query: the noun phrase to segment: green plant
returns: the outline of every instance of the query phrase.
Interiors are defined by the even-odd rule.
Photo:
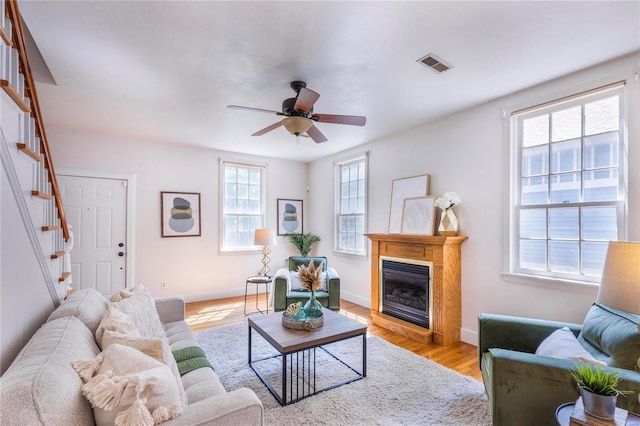
[[[624,395],[632,392],[628,391],[622,391],[616,388],[620,381],[620,377],[618,374],[610,372],[603,372],[599,364],[595,369],[590,365],[583,364],[585,365],[580,365],[571,371],[571,375],[577,383],[579,387],[592,393],[605,396],[615,396]]]
[[[306,257],[311,249],[312,245],[316,242],[322,241],[319,236],[311,233],[306,234],[290,233],[284,234],[292,244],[294,244],[299,251],[302,257]]]

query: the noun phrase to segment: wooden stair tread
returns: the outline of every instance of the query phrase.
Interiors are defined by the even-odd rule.
[[[65,252],[63,251],[57,251],[51,255],[51,259],[56,259],[61,257],[64,256]]]
[[[19,94],[10,84],[7,80],[0,80],[0,85],[16,104],[19,106],[22,111],[29,113],[31,112],[31,108],[26,102]]]
[[[61,227],[57,226],[52,226],[48,225],[46,226],[42,226],[41,229],[43,232],[50,231],[58,230]]]
[[[61,276],[58,280],[60,282],[64,282],[68,278],[71,276],[71,272],[63,272]]]
[[[47,194],[36,190],[32,190],[31,193],[32,196],[47,200],[51,199],[53,197],[49,194]]]
[[[2,26],[0,26],[0,36],[6,45],[11,46],[13,46],[13,44],[10,36]],[[4,13],[4,11],[1,12]]]
[[[41,161],[41,157],[33,150],[23,143],[17,143],[17,145],[18,149],[26,154],[36,161],[40,162]]]

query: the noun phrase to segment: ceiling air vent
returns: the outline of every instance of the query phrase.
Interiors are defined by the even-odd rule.
[[[431,69],[435,72],[440,73],[445,72],[454,67],[440,58],[433,54],[429,54],[417,60],[417,62],[421,63]]]

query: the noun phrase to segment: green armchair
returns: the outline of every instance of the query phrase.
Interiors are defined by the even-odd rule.
[[[284,311],[292,303],[302,302],[303,306],[310,297],[310,292],[296,288],[292,273],[297,272],[298,266],[303,265],[308,266],[309,262],[313,260],[316,267],[321,263],[326,277],[326,290],[316,291],[316,299],[325,307],[335,311],[340,310],[340,278],[335,269],[327,267],[327,261],[326,257],[290,257],[288,260],[288,267],[279,269],[274,275],[273,304],[274,311]]]
[[[640,334],[638,327],[640,316],[620,311],[595,302],[582,325],[483,313],[479,314],[479,338],[478,355],[492,419],[494,425],[556,425],[555,410],[562,403],[575,401],[579,396],[577,387],[569,372],[578,365],[578,361],[535,355],[536,350],[542,341],[555,331],[567,326],[577,338],[581,345],[596,359],[607,363],[603,370],[616,372],[621,378],[619,389],[634,391],[625,397],[619,397],[617,406],[635,413],[640,413]]]

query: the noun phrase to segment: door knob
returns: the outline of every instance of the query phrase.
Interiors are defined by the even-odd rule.
[[[124,256],[124,252],[119,252],[118,255],[119,256],[121,257]]]

